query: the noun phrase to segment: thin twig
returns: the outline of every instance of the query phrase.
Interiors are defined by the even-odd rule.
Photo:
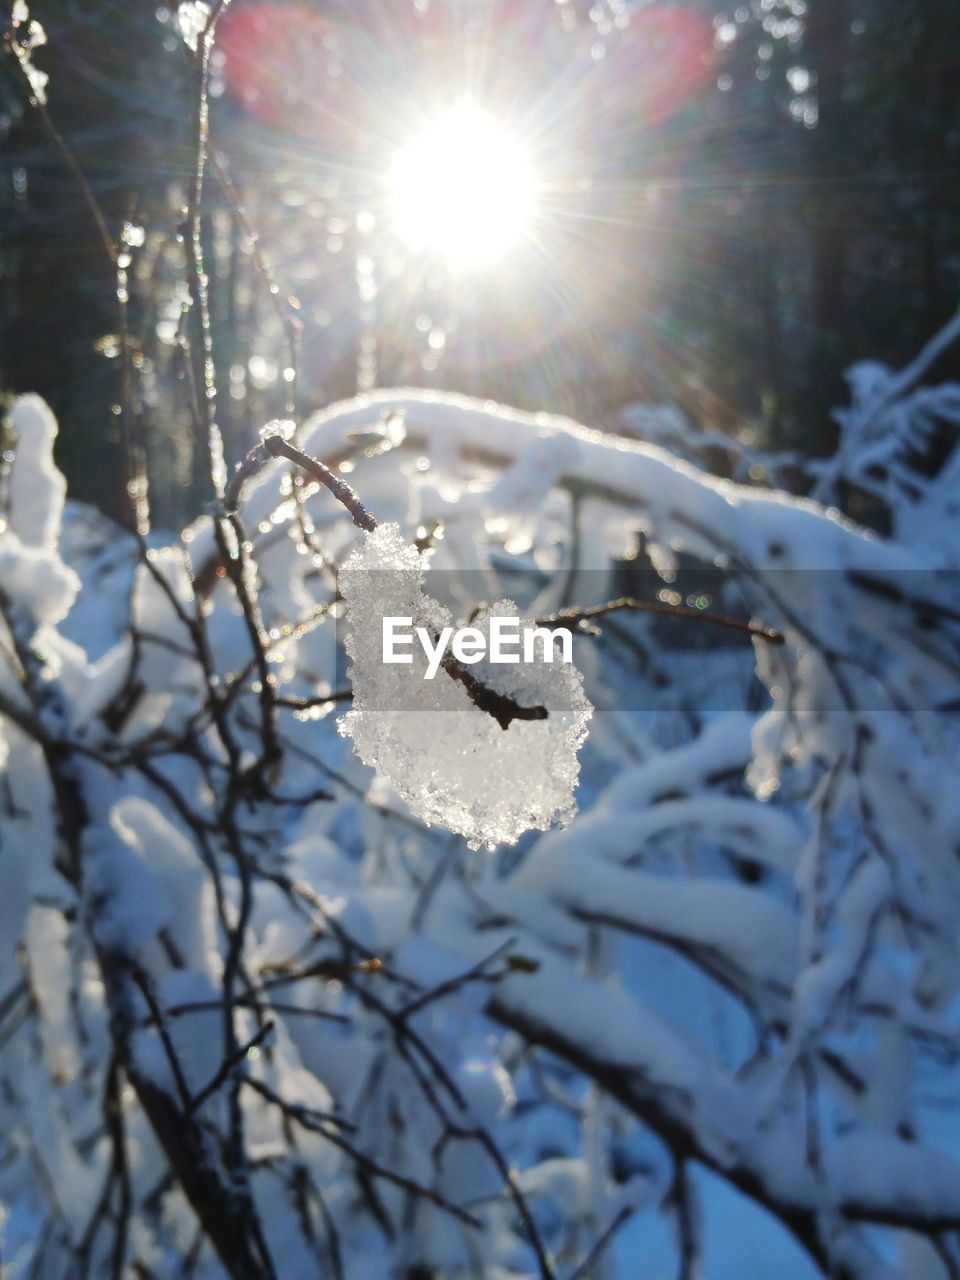
[[[569,1276],[568,1280],[585,1280],[594,1264],[597,1262],[616,1234],[634,1214],[635,1210],[630,1206],[624,1206],[618,1212],[614,1218],[592,1247],[586,1256]]]
[[[325,1127],[330,1121],[329,1117],[319,1115],[310,1109],[298,1104],[288,1102],[262,1082],[253,1078],[245,1078],[244,1083],[278,1108],[291,1119],[305,1128],[318,1134],[348,1154],[356,1165],[373,1177],[390,1183],[418,1197],[428,1201],[438,1208],[474,1228],[479,1229],[484,1225],[473,1215],[450,1201],[438,1191],[385,1166],[381,1165],[350,1143],[340,1134]]]
[[[779,631],[759,625],[696,609],[657,601],[645,601],[623,596],[597,606],[564,608],[553,614],[539,620],[536,625],[571,628],[579,624],[619,611],[643,612],[704,622],[736,631],[778,647],[785,643],[785,636]]]
[[[189,1114],[197,1111],[220,1087],[232,1072],[246,1057],[251,1051],[259,1046],[274,1029],[274,1024],[267,1020],[248,1041],[238,1047],[230,1057],[225,1058],[207,1085],[191,1098],[188,1108]]]
[[[248,452],[237,466],[224,495],[224,505],[229,512],[238,509],[243,484],[262,469],[271,458],[284,457],[293,462],[326,488],[347,510],[356,526],[370,533],[378,526],[378,521],[364,506],[359,497],[349,484],[336,475],[322,462],[312,457],[285,438],[280,429],[265,435],[261,443]]]

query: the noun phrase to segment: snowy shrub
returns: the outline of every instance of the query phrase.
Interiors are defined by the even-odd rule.
[[[956,1099],[957,734],[949,709],[959,696],[952,563],[863,532],[810,503],[717,482],[657,450],[556,420],[423,393],[385,393],[334,407],[303,425],[298,447],[335,468],[349,461],[354,488],[386,523],[365,534],[324,488],[284,459],[258,459],[234,514],[222,505],[168,544],[155,539],[110,562],[108,582],[129,596],[129,618],[106,652],[85,601],[104,559],[81,554],[62,521],[63,485],[51,463],[52,418],[36,399],[17,403],[2,549],[4,783],[0,1013],[4,1259],[12,1274],[202,1276],[568,1275],[671,1270],[670,1253],[704,1252],[709,1275],[947,1275],[960,1188],[944,1107]],[[568,667],[570,719],[500,727],[451,679],[427,687],[456,702],[479,746],[475,772],[449,758],[452,740],[420,723],[431,711],[381,710],[362,643],[351,641],[357,699],[344,718],[369,769],[336,730],[344,667],[338,614],[380,609],[362,586],[371,561],[393,573],[405,609],[462,617],[523,587],[522,613],[539,619],[613,597],[642,531],[668,591],[678,550],[724,569],[719,604],[740,601],[787,640],[687,649],[692,623],[618,610],[573,627],[576,662],[596,711],[582,756],[581,814],[568,825],[486,853],[469,851],[461,835],[510,838],[565,808],[587,706]],[[747,712],[753,665],[768,693],[758,712]],[[512,744],[517,727],[544,735]]]
[[[770,453],[726,433],[694,426],[674,407],[642,404],[627,405],[619,415],[620,426],[627,434],[661,446],[710,470],[721,465],[732,479],[742,482],[754,481],[805,493],[827,507],[834,507],[917,548],[942,552],[944,538],[954,538],[958,525],[957,491],[960,474],[960,385],[949,382],[932,386],[923,381],[933,366],[960,338],[960,315],[955,315],[905,369],[894,370],[876,361],[862,361],[846,371],[851,403],[833,412],[840,433],[836,450],[827,458],[813,458],[792,450]],[[949,553],[951,564],[958,558],[955,543]]]
[[[960,455],[956,447],[960,420],[960,386],[949,383],[932,387],[921,382],[928,369],[947,348],[960,339],[960,315],[947,324],[907,368],[898,372],[872,361],[858,363],[848,374],[852,404],[835,413],[841,436],[835,456],[816,467],[817,477],[812,493],[821,501],[842,503],[845,487],[870,495],[885,513],[894,535],[915,546],[937,548],[945,536],[954,535],[957,525],[956,493]]]

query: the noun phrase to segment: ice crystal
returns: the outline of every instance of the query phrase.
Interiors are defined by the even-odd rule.
[[[424,563],[417,549],[406,544],[397,525],[387,524],[366,535],[339,573],[350,632],[346,645],[352,663],[353,707],[339,722],[340,733],[351,736],[358,756],[386,780],[419,818],[465,836],[472,847],[515,842],[524,831],[568,823],[575,813],[573,794],[579,773],[578,751],[585,738],[592,708],[583,691],[581,675],[572,664],[539,661],[514,665],[491,664],[487,658],[469,668],[470,675],[491,690],[514,700],[520,708],[542,706],[548,714],[540,720],[512,720],[507,730],[477,705],[464,685],[441,669],[434,680],[424,679],[426,656],[413,645],[410,665],[392,665],[383,662],[383,618],[389,616],[409,617],[435,634],[452,622],[448,611],[424,592]],[[470,622],[489,639],[490,617],[518,617],[514,602],[503,599]]]

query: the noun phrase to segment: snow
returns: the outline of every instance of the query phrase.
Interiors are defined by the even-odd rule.
[[[84,861],[87,867],[85,878],[86,906],[98,944],[109,950],[136,955],[151,942],[155,934],[172,920],[172,905],[159,879],[130,831],[120,821],[110,827],[93,827],[85,834]]]
[[[618,928],[642,932],[694,948],[703,948],[760,980],[788,985],[794,975],[798,948],[797,927],[791,911],[771,901],[769,895],[717,879],[679,880],[595,863],[589,843],[581,842],[575,849],[570,846],[530,858],[516,878],[522,887],[547,891],[579,916],[608,922]]]
[[[633,514],[624,526],[657,528],[659,542],[705,553],[708,561],[721,552],[741,556],[756,569],[815,569],[900,567],[930,568],[930,556],[916,557],[882,544],[870,534],[814,502],[711,478],[661,449],[593,430],[567,419],[543,413],[533,414],[452,394],[404,389],[369,393],[320,412],[307,423],[301,442],[307,452],[323,458],[347,432],[357,430],[375,415],[387,411],[404,415],[408,444],[431,456],[435,443],[441,456],[474,447],[493,463],[508,464],[530,450],[539,458],[545,440],[560,451],[565,475],[574,475],[585,490],[597,489],[616,508],[621,506]],[[488,483],[464,508],[466,514],[477,505],[496,512],[497,485]],[[250,488],[261,492],[266,479]],[[421,520],[433,513],[422,509]]]
[[[52,450],[57,431],[57,424],[50,410],[38,396],[29,395],[17,398],[10,415],[10,425],[15,441],[15,452],[9,480],[8,523],[0,550],[0,590],[31,618],[35,625],[60,622],[69,609],[80,586],[76,576],[62,564],[55,549],[60,531],[66,484],[53,462]]]
[[[15,441],[15,457],[9,481],[8,515],[10,526],[24,544],[31,547],[52,548],[57,544],[61,524],[66,486],[64,479],[53,463],[52,449],[57,433],[57,424],[51,411],[37,395],[18,397],[10,414],[10,425]]]
[[[397,390],[334,406],[304,424],[297,443],[349,477],[381,525],[360,533],[327,491],[303,486],[311,547],[300,537],[287,464],[271,463],[249,481],[241,506],[270,653],[281,758],[261,764],[261,704],[248,633],[230,578],[218,573],[211,512],[174,539],[155,535],[144,563],[131,540],[69,506],[51,459],[54,420],[35,398],[17,402],[9,522],[0,542],[0,586],[10,603],[0,646],[0,1131],[0,1197],[16,1265],[48,1280],[70,1272],[68,1241],[35,1249],[47,1227],[82,1235],[110,1165],[101,1104],[118,1035],[135,1073],[176,1097],[168,1055],[139,988],[116,974],[145,973],[191,1092],[204,1089],[224,1061],[222,986],[229,930],[248,896],[237,985],[256,987],[271,1034],[236,1067],[292,1105],[343,1118],[350,1141],[383,1168],[417,1178],[478,1215],[478,1230],[374,1177],[384,1230],[359,1189],[350,1157],[245,1085],[239,1092],[252,1187],[279,1273],[297,1275],[329,1262],[322,1194],[351,1280],[434,1266],[451,1274],[537,1275],[539,1266],[500,1173],[474,1140],[443,1137],[437,1100],[459,1126],[484,1125],[510,1165],[560,1275],[571,1274],[621,1207],[634,1212],[611,1246],[607,1274],[676,1274],[675,1145],[688,1153],[706,1277],[815,1274],[790,1224],[800,1214],[836,1263],[853,1260],[861,1277],[943,1279],[917,1241],[958,1204],[957,909],[956,717],[936,709],[960,698],[951,584],[957,519],[937,482],[909,501],[896,485],[898,537],[880,538],[812,501],[717,480],[655,446],[461,397]],[[469,621],[488,637],[491,616],[540,617],[565,602],[596,603],[623,577],[642,528],[659,563],[677,568],[681,549],[732,571],[737,605],[785,634],[784,645],[712,644],[703,629],[665,631],[642,615],[619,614],[573,641],[573,664],[471,665],[484,687],[548,717],[499,724],[445,668],[382,664],[382,617],[407,615],[433,633]],[[192,1245],[195,1219],[169,1172],[132,1085],[122,1086],[137,1259],[167,1280]],[[61,830],[51,757],[84,796],[83,831]],[[199,1110],[212,1152],[230,1136],[222,1087]],[[259,1030],[248,1000],[232,1028],[241,1045]],[[920,394],[887,379],[853,407],[865,413],[878,394]],[[108,1229],[91,1256],[91,1274],[110,1273]],[[379,449],[365,447],[379,420],[402,424]],[[205,1245],[196,1274],[221,1280],[221,1268]],[[307,1188],[308,1223],[295,1211],[294,1184]],[[78,835],[79,883],[63,839]],[[30,738],[35,718],[52,752]]]
[[[424,593],[424,568],[420,553],[405,542],[398,526],[388,523],[368,534],[342,567],[339,579],[351,632],[345,645],[352,661],[353,707],[339,722],[340,731],[352,737],[358,756],[385,778],[410,809],[428,825],[439,824],[465,837],[472,847],[514,842],[526,831],[570,822],[575,811],[573,793],[579,773],[578,756],[591,712],[579,674],[570,664],[539,662],[498,666],[485,660],[471,667],[471,676],[525,708],[546,707],[547,717],[534,721],[513,720],[506,729],[473,702],[468,691],[445,672],[437,679],[427,679],[427,655],[414,647],[410,664],[383,663],[383,618],[409,617],[435,635],[451,622],[449,611]],[[489,643],[490,617],[518,618],[517,605],[503,599],[472,621]]]
[[[169,904],[168,917],[169,933],[185,963],[195,969],[204,969],[215,951],[216,933],[211,884],[195,847],[156,806],[139,797],[127,797],[114,804],[110,819],[112,828],[131,852],[155,879],[158,887],[153,896],[154,902],[166,900]],[[142,934],[146,932],[146,922],[139,916],[133,926]]]
[[[79,587],[79,581],[74,573],[64,565],[56,554],[44,549],[22,544],[14,532],[3,534],[3,544],[0,548],[0,592],[12,600],[29,616],[35,625],[58,623],[70,609]]]
[[[851,1207],[863,1199],[883,1208],[892,1216],[916,1214],[921,1220],[955,1219],[960,1198],[960,1161],[944,1153],[930,1151],[890,1134],[856,1133],[842,1136],[832,1147],[828,1157],[831,1189],[837,1205]]]

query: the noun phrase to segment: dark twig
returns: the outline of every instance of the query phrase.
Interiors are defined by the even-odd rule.
[[[458,991],[464,986],[475,981],[490,981],[490,976],[486,972],[490,965],[508,951],[516,942],[516,938],[508,938],[494,949],[490,954],[482,959],[465,972],[434,987],[409,1003],[398,1012],[397,1017],[404,1023],[429,1005]]]
[[[633,1215],[635,1211],[631,1206],[624,1206],[618,1212],[613,1219],[594,1244],[588,1253],[568,1278],[568,1280],[585,1280],[590,1274],[592,1268],[612,1241],[617,1233]]]
[[[347,510],[356,526],[370,533],[378,526],[377,520],[365,507],[352,487],[336,475],[322,462],[311,457],[289,441],[278,423],[278,428],[265,434],[261,444],[252,449],[236,467],[224,496],[225,508],[232,513],[238,509],[242,488],[245,482],[259,472],[272,457],[284,457],[298,465],[325,487]],[[462,685],[476,706],[496,720],[503,730],[507,730],[514,720],[536,721],[548,718],[547,709],[541,705],[525,707],[476,678],[451,656],[447,655],[440,664],[448,675]]]
[[[149,1008],[153,1024],[157,1029],[174,1081],[180,1103],[185,1113],[190,1111],[190,1091],[168,1027],[166,1017],[153,990],[151,978],[142,969],[134,969],[133,978]]]
[[[583,623],[619,611],[643,612],[704,622],[737,631],[776,646],[784,645],[786,639],[782,633],[773,629],[697,609],[655,601],[643,601],[630,597],[620,597],[603,604],[589,607],[567,607],[538,621],[537,625],[572,629]]]
[[[548,718],[548,710],[542,705],[523,707],[509,696],[501,693],[479,680],[448,654],[441,660],[441,666],[448,675],[463,686],[473,703],[481,710],[495,719],[505,732],[514,720],[527,721],[540,721]]]
[[[425,1200],[469,1226],[480,1229],[483,1225],[474,1215],[454,1204],[434,1188],[430,1188],[403,1174],[383,1166],[347,1141],[342,1135],[328,1128],[331,1119],[316,1113],[309,1108],[285,1100],[266,1085],[253,1078],[246,1078],[244,1083],[278,1108],[287,1116],[303,1127],[318,1134],[348,1154],[357,1167],[376,1179],[388,1182],[415,1196]]]
[[[266,1020],[254,1035],[244,1044],[240,1045],[230,1057],[225,1058],[207,1085],[191,1098],[187,1109],[189,1114],[195,1112],[215,1093],[239,1064],[243,1062],[249,1053],[260,1045],[274,1029],[274,1024]]]

